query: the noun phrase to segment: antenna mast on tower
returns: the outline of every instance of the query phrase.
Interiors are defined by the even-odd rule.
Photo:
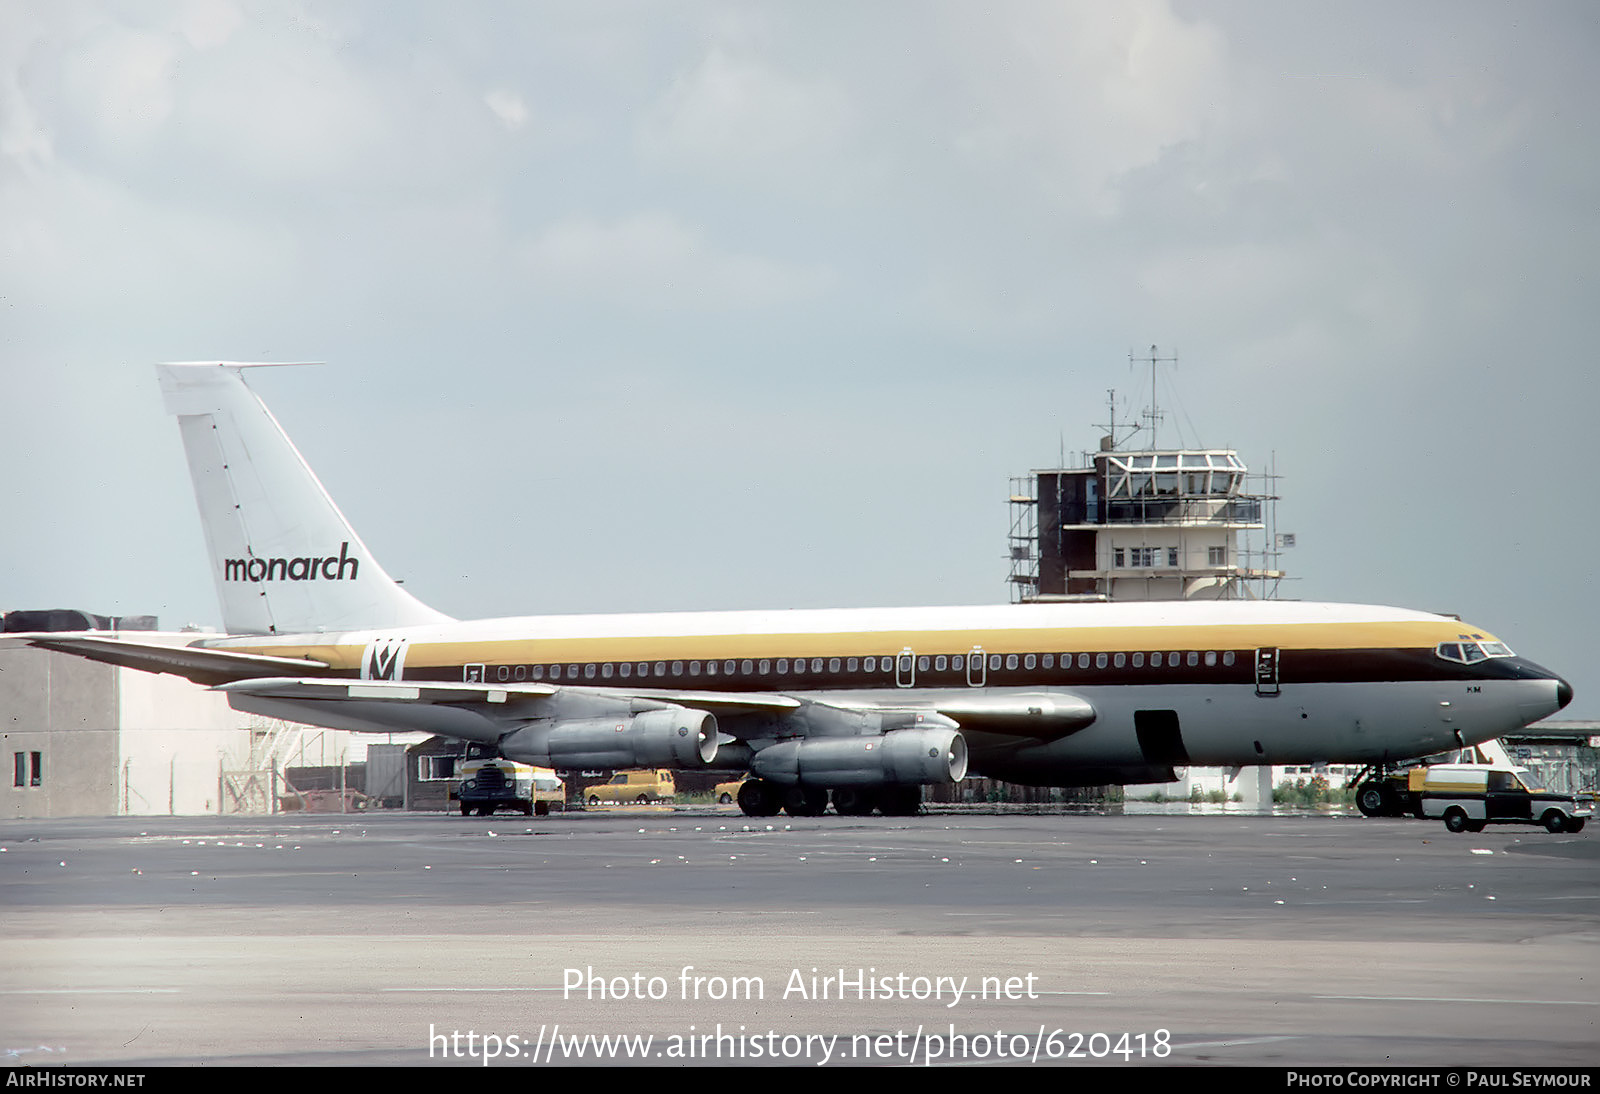
[[[1158,407],[1157,380],[1157,365],[1162,364],[1172,364],[1175,368],[1178,359],[1175,353],[1171,356],[1159,357],[1157,345],[1151,344],[1148,358],[1135,358],[1131,351],[1129,357],[1130,363],[1149,364],[1151,377],[1151,399],[1149,409],[1142,414],[1149,421],[1149,448],[1153,450],[1157,447],[1156,442],[1157,425],[1163,416]]]

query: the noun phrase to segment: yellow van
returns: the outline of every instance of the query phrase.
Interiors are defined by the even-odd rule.
[[[628,803],[645,804],[660,801],[669,801],[677,794],[672,770],[620,771],[607,783],[589,787],[586,799],[589,805]]]

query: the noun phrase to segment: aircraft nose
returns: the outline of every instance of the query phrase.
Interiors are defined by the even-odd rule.
[[[1573,695],[1573,690],[1569,683],[1563,679],[1558,678],[1556,691],[1559,708],[1564,708],[1568,706],[1572,699]]]

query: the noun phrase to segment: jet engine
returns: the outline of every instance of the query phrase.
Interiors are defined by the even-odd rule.
[[[900,729],[879,735],[787,740],[759,750],[749,764],[755,775],[787,786],[801,783],[813,787],[861,787],[952,783],[966,776],[967,746],[960,732],[945,728]]]
[[[704,768],[711,765],[718,751],[719,736],[715,717],[708,712],[676,707],[608,718],[593,718],[528,725],[509,734],[499,742],[502,753],[510,760],[561,769]]]

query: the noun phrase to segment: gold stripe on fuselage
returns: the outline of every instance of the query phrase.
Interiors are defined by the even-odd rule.
[[[1069,652],[1233,650],[1262,648],[1328,650],[1430,648],[1469,633],[1485,641],[1496,641],[1492,635],[1453,620],[1314,623],[1280,623],[947,630],[885,630],[812,633],[731,634],[483,639],[464,636],[460,641],[412,641],[405,656],[407,669],[477,664],[542,664],[821,657],[882,656],[908,648],[919,654],[965,654],[980,646],[986,654]],[[243,639],[224,648],[321,661],[337,669],[359,668],[365,644],[255,644]]]

